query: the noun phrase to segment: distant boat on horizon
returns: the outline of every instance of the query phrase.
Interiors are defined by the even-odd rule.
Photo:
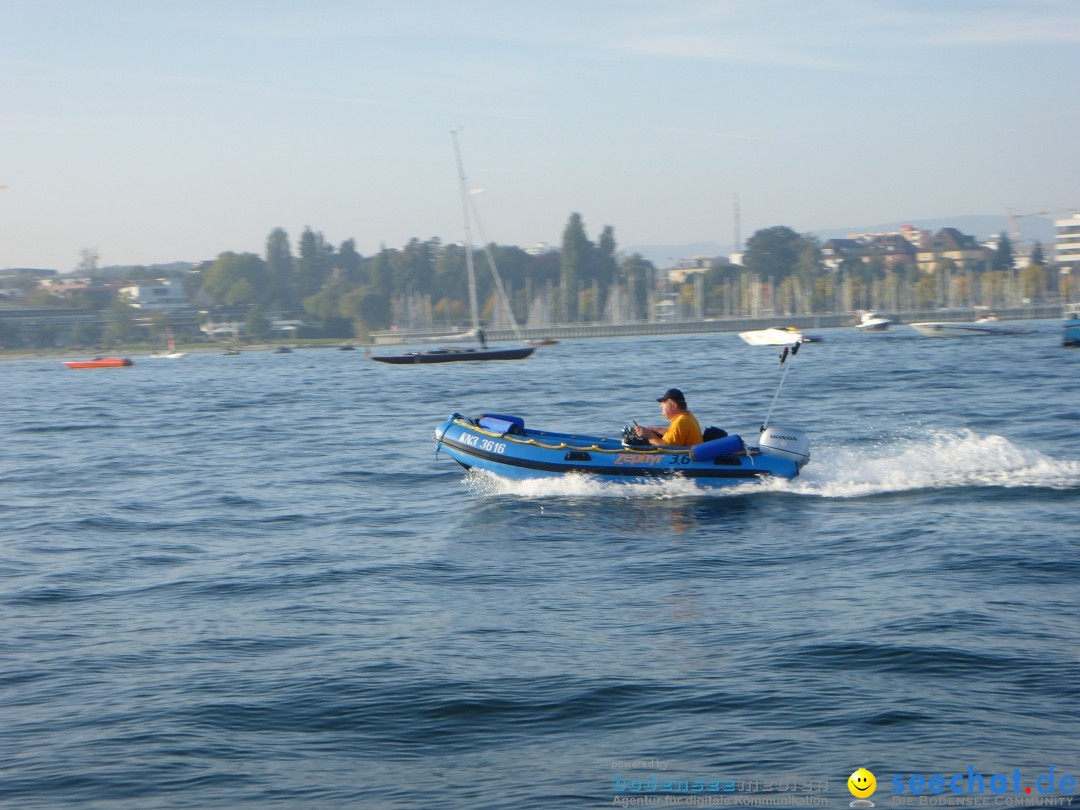
[[[994,313],[988,313],[972,322],[922,322],[910,324],[911,328],[925,336],[942,338],[955,337],[988,336],[996,336],[1030,334],[1035,330],[1019,327],[1012,327],[1002,324],[999,317]]]
[[[187,352],[181,352],[176,350],[176,345],[172,329],[166,325],[166,351],[154,353],[148,356],[151,358],[158,359],[178,359],[186,356]]]
[[[863,312],[859,323],[855,324],[855,329],[865,332],[878,332],[887,331],[893,322],[877,312],[867,311],[869,312]]]
[[[739,337],[749,345],[758,346],[789,346],[802,343],[821,342],[821,338],[805,335],[796,327],[770,327],[765,329],[740,332]]]
[[[398,355],[371,356],[371,359],[379,362],[402,365],[473,361],[518,360],[529,356],[535,349],[530,346],[517,348],[488,349],[447,347]]]
[[[64,362],[65,366],[72,369],[111,368],[127,367],[134,365],[133,361],[128,358],[112,357],[100,357],[92,360],[84,361],[68,361]]]

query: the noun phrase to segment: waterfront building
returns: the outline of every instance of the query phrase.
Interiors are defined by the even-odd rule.
[[[942,228],[936,235],[929,238],[917,251],[916,258],[919,268],[927,272],[935,272],[945,260],[951,260],[961,267],[969,267],[990,258],[992,252],[978,243],[974,236],[965,234],[954,228]]]
[[[1080,213],[1074,213],[1071,217],[1055,220],[1056,234],[1056,263],[1064,270],[1072,271],[1080,268]]]
[[[867,264],[877,259],[885,266],[891,268],[898,264],[914,264],[917,248],[904,236],[897,233],[884,233],[882,234],[860,234],[845,238],[828,239],[821,247],[823,264],[830,269],[835,270],[846,260],[857,259]]]
[[[137,283],[122,287],[118,291],[119,297],[133,307],[146,310],[156,310],[188,307],[188,298],[181,281],[174,279],[158,279],[151,282]]]
[[[679,259],[674,266],[666,270],[669,283],[676,285],[685,283],[690,275],[702,274],[711,268],[713,259],[707,256],[697,256],[690,259]]]

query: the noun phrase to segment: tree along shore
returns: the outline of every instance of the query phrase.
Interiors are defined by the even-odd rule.
[[[778,326],[812,329],[853,327],[858,320],[850,313],[828,313],[819,315],[791,316],[764,316],[753,318],[718,318],[618,324],[593,323],[555,324],[542,327],[525,327],[516,332],[509,329],[485,329],[485,339],[491,342],[542,339],[546,338],[558,340],[629,336],[734,332]],[[372,333],[366,341],[324,338],[208,343],[204,341],[193,343],[177,342],[177,349],[191,353],[220,353],[232,348],[248,351],[269,351],[284,346],[301,349],[340,349],[343,345],[355,348],[423,343],[437,337],[444,343],[456,342],[443,330],[388,330]],[[141,341],[128,344],[88,347],[0,348],[0,359],[21,359],[41,357],[128,355],[134,358],[162,351],[158,346]],[[986,313],[982,310],[925,310],[888,314],[897,328],[914,322],[927,321],[959,322],[972,320]],[[1044,304],[996,310],[995,314],[1002,320],[1055,320],[1063,317],[1060,304]],[[461,340],[472,341],[463,330]]]
[[[141,278],[149,288],[161,270],[133,268],[122,281],[96,268],[97,253],[89,252],[76,280],[55,285],[29,275],[17,278],[21,293],[39,314],[0,312],[0,347],[127,345],[138,340],[164,340],[170,329],[179,339],[229,326],[234,336],[266,341],[283,320],[298,324],[297,337],[365,340],[390,328],[413,332],[469,327],[475,317],[494,335],[515,321],[540,332],[582,322],[625,329],[627,324],[662,322],[769,317],[783,320],[875,309],[891,313],[984,307],[1000,310],[1075,299],[1076,271],[1051,265],[1037,244],[1019,267],[1011,241],[1002,233],[990,248],[953,229],[918,236],[918,246],[897,235],[868,235],[862,239],[821,241],[782,225],[763,229],[751,236],[737,265],[726,257],[702,257],[662,270],[639,255],[618,254],[613,227],[605,225],[597,241],[589,240],[580,213],[571,214],[559,248],[488,245],[478,252],[474,274],[479,312],[471,313],[467,249],[461,244],[412,238],[403,248],[384,248],[372,256],[360,256],[350,238],[337,247],[311,228],[303,230],[295,256],[287,232],[276,227],[267,238],[265,254],[224,252],[212,261],[167,273],[181,282],[190,305],[156,312],[142,309],[120,292]]]

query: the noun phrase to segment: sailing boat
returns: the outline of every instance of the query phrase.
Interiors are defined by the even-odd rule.
[[[470,309],[472,318],[472,328],[468,334],[473,335],[480,341],[481,349],[447,347],[398,355],[371,356],[372,361],[394,364],[419,364],[467,361],[506,360],[524,359],[534,352],[534,346],[502,349],[489,349],[485,342],[479,319],[469,211],[469,194],[456,130],[452,134],[458,171],[465,235],[465,245]],[[521,334],[513,315],[489,246],[485,243],[484,251],[495,282],[497,294],[519,339]]]
[[[159,359],[177,359],[186,356],[186,352],[177,351],[175,341],[171,327],[167,325],[166,327],[167,347],[167,351],[150,354],[150,358]]]

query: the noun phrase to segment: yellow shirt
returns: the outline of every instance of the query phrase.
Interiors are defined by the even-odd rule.
[[[701,429],[692,412],[687,411],[677,415],[672,419],[668,430],[664,434],[662,439],[667,445],[678,446],[690,446],[701,443],[703,439]]]

